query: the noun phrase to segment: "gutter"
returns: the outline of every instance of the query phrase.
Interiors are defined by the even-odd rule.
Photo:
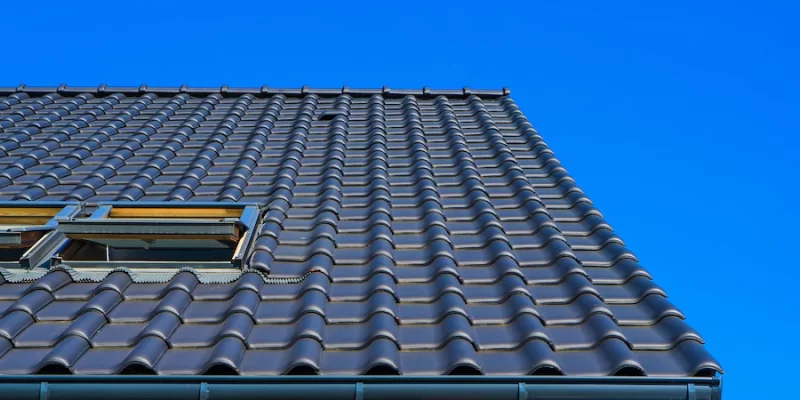
[[[586,377],[549,376],[216,376],[72,375],[0,375],[0,400],[11,399],[22,400],[111,399],[120,400],[145,398],[178,400],[257,399],[326,399],[337,400],[452,399],[475,400],[489,399],[506,400],[590,400],[721,400],[722,378]]]

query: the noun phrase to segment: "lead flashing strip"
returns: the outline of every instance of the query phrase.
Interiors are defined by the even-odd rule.
[[[0,275],[9,283],[28,283],[33,282],[52,272],[63,271],[70,275],[73,281],[86,283],[91,282],[97,283],[102,281],[109,275],[116,272],[123,272],[130,276],[134,283],[168,283],[177,275],[184,272],[193,273],[202,284],[224,284],[234,282],[247,273],[256,273],[262,278],[265,284],[295,284],[304,281],[312,272],[307,273],[297,278],[270,278],[263,272],[255,269],[228,271],[205,271],[188,267],[167,271],[154,271],[136,270],[123,267],[106,269],[93,268],[89,271],[85,270],[78,270],[67,265],[59,264],[49,269],[15,270],[0,267]]]

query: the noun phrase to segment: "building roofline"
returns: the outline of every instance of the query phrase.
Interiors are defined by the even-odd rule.
[[[345,94],[365,96],[378,94],[390,97],[399,97],[410,95],[423,97],[446,96],[463,96],[476,95],[490,98],[495,97],[510,96],[510,88],[494,89],[471,89],[465,86],[461,89],[432,89],[428,87],[417,89],[392,89],[387,86],[380,88],[350,88],[346,86],[339,88],[310,88],[306,86],[299,88],[271,88],[265,85],[260,87],[240,87],[236,88],[225,85],[218,87],[191,87],[185,84],[178,87],[149,86],[145,84],[138,86],[110,86],[103,84],[95,87],[89,86],[70,86],[63,84],[56,86],[29,86],[22,84],[15,87],[0,87],[0,95],[8,95],[20,92],[34,94],[40,94],[57,93],[65,95],[75,95],[83,93],[90,93],[98,95],[107,95],[117,93],[128,95],[139,95],[147,93],[152,93],[160,95],[174,95],[182,93],[198,96],[204,96],[215,94],[232,97],[248,94],[258,97],[280,94],[288,96],[302,96],[310,94],[324,95],[328,96]]]

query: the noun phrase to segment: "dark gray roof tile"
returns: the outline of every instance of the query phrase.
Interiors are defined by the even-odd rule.
[[[56,301],[84,300],[85,301],[91,299],[99,288],[100,284],[96,282],[91,282],[87,283],[73,283],[65,286],[54,293],[54,297]]]
[[[373,295],[376,292],[381,291],[397,296],[397,285],[391,275],[385,274],[375,274],[366,281],[357,283],[333,283],[328,292],[331,301],[362,301]]]
[[[643,277],[648,279],[652,279],[651,275],[640,265],[635,261],[631,259],[622,259],[608,267],[585,267],[583,268],[595,284],[600,285],[620,285],[636,277]]]
[[[112,322],[102,327],[92,338],[92,348],[129,348],[135,345],[140,337],[140,332],[149,324],[143,323],[116,323]],[[166,315],[170,313],[162,313],[162,314]]]
[[[686,340],[681,342],[673,348],[667,351],[650,351],[638,352],[637,356],[646,372],[652,376],[673,376],[677,375],[690,376],[711,376],[716,372],[720,372],[720,366],[716,360],[705,350],[702,344],[694,340]]]
[[[82,314],[60,334],[62,338],[66,338],[69,336],[76,336],[88,341],[107,323],[104,313],[100,311],[90,311]]]
[[[141,339],[126,355],[120,364],[121,370],[116,372],[126,373],[154,371],[155,364],[161,359],[168,348],[167,342],[160,338],[153,336],[148,336]]]
[[[31,284],[32,283],[16,283],[4,282],[0,287],[0,299],[7,301],[15,302],[27,291]]]
[[[171,312],[160,312],[152,318],[142,330],[138,332],[137,338],[140,339],[151,336],[160,338],[167,342],[173,333],[181,324],[180,318]]]
[[[160,302],[153,300],[148,300],[146,301],[125,301],[118,305],[112,312],[108,314],[108,317],[111,322],[123,322],[127,323],[140,322],[147,322],[152,315],[155,315],[154,311]]]
[[[327,304],[325,317],[328,322],[333,324],[340,323],[359,323],[367,320],[378,313],[384,313],[397,319],[399,309],[403,306],[398,304],[396,297],[392,294],[385,291],[375,291],[367,298],[362,301],[356,302],[331,302]]]
[[[320,369],[320,361],[322,354],[322,345],[316,340],[309,338],[301,338],[288,348],[277,350],[254,350],[246,351],[241,361],[240,370],[241,375],[264,375],[312,373],[317,373]],[[348,361],[348,365],[356,364]]]
[[[82,310],[87,303],[80,301],[54,301],[36,313],[35,318],[40,321],[72,321],[80,314],[81,308]]]
[[[148,317],[148,319],[160,312],[169,312],[181,318],[184,318],[184,312],[191,302],[191,298],[189,294],[181,290],[171,290],[160,300]]]
[[[693,340],[700,343],[704,343],[703,339],[691,328],[686,323],[682,318],[671,316],[667,316],[651,326],[635,326],[621,327],[621,331],[627,338],[633,350],[669,350],[680,343],[687,340]]]
[[[257,311],[255,317],[257,323],[290,323],[295,321],[307,313],[315,313],[325,317],[326,313],[326,308],[328,301],[327,297],[324,293],[317,291],[308,291],[298,299],[290,301],[270,301],[262,302]]]
[[[19,311],[23,311],[31,315],[35,314],[53,301],[53,295],[49,292],[45,290],[34,290],[27,293],[13,304],[7,308],[6,313],[8,313],[19,310]]]
[[[638,356],[632,351],[624,341],[614,337],[610,337],[600,342],[599,345],[592,349],[584,352],[578,351],[571,351],[557,352],[556,356],[562,371],[566,375],[583,375],[588,374],[592,371],[600,369],[609,371],[611,375],[616,375],[625,370],[629,370],[629,372],[624,372],[623,375],[640,375],[644,373],[644,369],[638,361]]]
[[[17,335],[34,322],[34,318],[30,314],[23,311],[13,311],[5,314],[0,320],[0,336],[10,341],[14,339]]]
[[[652,294],[644,297],[639,303],[627,304],[609,304],[608,308],[613,314],[620,325],[652,325],[664,318],[668,316],[675,316],[680,318],[684,318],[683,314],[662,295],[658,294]]]
[[[400,353],[400,364],[404,372],[410,375],[474,375],[482,372],[481,363],[478,357],[476,349],[472,343],[463,339],[457,338],[447,343],[443,348],[438,351],[405,351]]]
[[[34,323],[29,326],[20,334],[13,339],[13,346],[16,348],[49,348],[54,346],[62,336],[64,331],[72,324],[68,322],[59,322],[55,323],[49,322],[44,323]],[[4,328],[0,336],[7,337],[9,332]],[[4,325],[1,321],[0,325]]]
[[[52,294],[72,281],[71,277],[67,273],[60,271],[55,271],[57,272],[50,273],[33,283],[27,288],[26,293],[30,295],[33,291],[43,291]]]
[[[459,339],[468,341],[474,345],[478,346],[478,340],[468,318],[461,314],[457,313],[450,313],[435,324],[420,324],[404,325],[400,327],[400,332],[398,344],[402,350],[437,350],[443,347],[453,340]]]
[[[123,291],[123,295],[126,301],[155,300],[161,297],[165,289],[165,285],[161,284],[155,284],[143,283],[141,284],[131,285]]]
[[[84,304],[79,311],[80,314],[95,310],[103,315],[109,314],[113,308],[117,306],[122,300],[122,295],[114,290],[108,289],[109,290],[104,290],[98,293]]]
[[[561,375],[563,372],[558,359],[547,341],[538,339],[533,339],[525,342],[520,348],[510,351],[491,351],[481,352],[481,358],[480,360],[486,374],[519,375],[550,375],[554,374]]]
[[[330,327],[326,329],[324,317],[318,314],[312,313],[307,313],[302,315],[299,319],[289,324],[260,324],[253,326],[251,319],[249,327],[247,321],[243,318],[239,317],[236,321],[243,326],[237,330],[236,336],[246,342],[249,348],[256,349],[285,349],[295,344],[299,340],[305,338],[309,338],[317,340],[321,343],[323,342],[323,335],[334,337]],[[355,333],[350,329],[349,333]],[[351,336],[348,340],[354,340]],[[227,326],[229,321],[225,321]],[[243,333],[243,337],[238,334]],[[354,332],[360,334],[361,332]]]
[[[647,296],[654,294],[660,295],[666,297],[666,293],[649,278],[642,276],[637,276],[630,279],[621,285],[599,285],[595,286],[597,291],[607,304],[626,304],[637,303]]]
[[[85,339],[78,336],[70,335],[62,340],[46,355],[42,359],[37,369],[37,373],[46,374],[57,374],[72,373],[72,367],[77,361],[90,347],[89,342]]]
[[[260,299],[258,293],[248,290],[237,291],[232,298],[222,301],[193,301],[183,310],[178,311],[175,315],[180,315],[186,323],[218,323],[234,313],[239,313],[253,318],[256,313],[256,309],[259,308]]]
[[[3,354],[2,358],[0,358],[0,368],[6,374],[32,374],[38,371],[41,361],[45,359],[51,351],[51,348],[12,348]]]
[[[569,304],[542,304],[538,305],[539,315],[548,325],[574,325],[582,323],[591,316],[599,313],[613,315],[608,305],[599,297],[594,293],[586,293],[575,297]]]
[[[379,338],[371,342],[366,348],[349,351],[326,351],[321,355],[320,368],[323,371],[330,371],[331,375],[342,374],[386,374],[387,370],[390,374],[396,374],[396,371],[401,371],[401,354],[395,342],[388,339]],[[303,365],[310,365],[305,362]]]

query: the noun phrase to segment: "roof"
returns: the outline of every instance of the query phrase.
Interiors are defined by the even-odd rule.
[[[572,179],[506,91],[448,90],[284,90],[268,89],[116,88],[104,86],[96,88],[0,88],[0,201],[151,202],[253,202],[263,206],[257,235],[244,269],[216,272],[185,266],[170,272],[128,269],[78,270],[67,266],[29,270],[0,268],[0,374],[67,373],[71,374],[250,375],[312,374],[335,375],[385,374],[424,375],[712,376],[723,369],[704,348],[703,341]]]

